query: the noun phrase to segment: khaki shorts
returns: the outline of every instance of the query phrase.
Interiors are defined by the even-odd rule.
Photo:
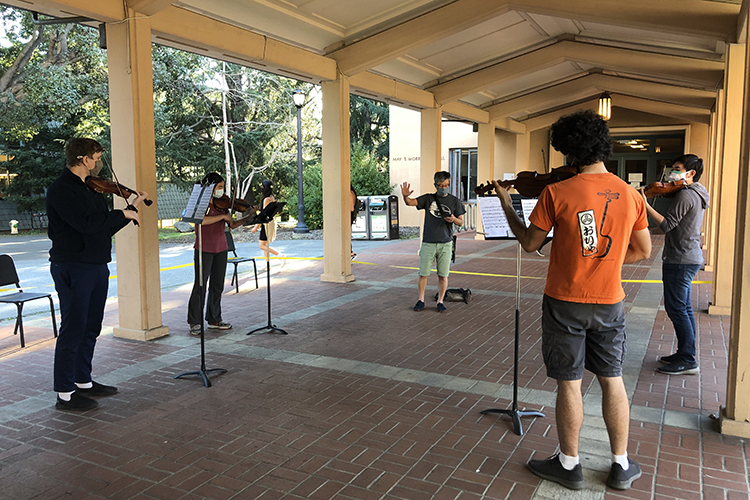
[[[449,273],[452,256],[452,241],[444,243],[429,243],[423,242],[420,249],[420,266],[419,275],[426,277],[430,275],[433,262],[437,261],[437,274],[441,277],[448,277]]]

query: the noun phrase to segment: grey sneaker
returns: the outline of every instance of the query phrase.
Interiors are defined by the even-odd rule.
[[[208,324],[208,328],[211,329],[227,330],[232,328],[231,324],[220,321],[219,323],[215,324]]]
[[[677,361],[657,368],[658,372],[671,375],[684,375],[695,374],[699,373],[698,363],[686,363],[681,361]]]
[[[607,485],[612,488],[620,490],[625,490],[631,488],[633,482],[642,476],[642,472],[639,465],[628,457],[629,466],[628,470],[623,470],[622,466],[616,463],[612,464],[608,478]]]
[[[570,489],[577,490],[584,488],[585,484],[583,478],[581,465],[577,464],[572,470],[568,470],[563,467],[559,459],[559,454],[556,454],[545,460],[530,460],[527,465],[530,470],[537,476],[560,484]]]

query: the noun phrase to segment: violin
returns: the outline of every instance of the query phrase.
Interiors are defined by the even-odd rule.
[[[689,186],[686,180],[678,180],[665,183],[663,182],[655,182],[639,189],[641,189],[646,197],[649,198],[657,196],[669,196]]]
[[[213,203],[216,208],[220,210],[233,210],[241,212],[245,212],[251,207],[245,200],[237,198],[232,202],[229,196],[225,195],[218,198],[213,198]]]
[[[518,173],[516,179],[511,180],[497,181],[501,187],[513,186],[522,196],[530,198],[537,198],[547,185],[571,178],[579,173],[577,167],[573,166],[563,166],[552,169],[548,174],[543,174],[533,171],[524,171]],[[483,195],[492,192],[494,186],[489,182],[486,184],[482,184],[476,187],[474,191],[477,195]]]
[[[121,184],[100,177],[92,176],[88,176],[85,181],[86,185],[98,193],[107,194],[116,194],[127,200],[132,195],[138,196],[137,192]],[[145,199],[144,202],[146,206],[150,206],[152,204],[152,200]]]

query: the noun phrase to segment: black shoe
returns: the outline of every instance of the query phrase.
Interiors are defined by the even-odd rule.
[[[110,396],[115,394],[119,391],[116,387],[104,385],[92,380],[92,387],[87,389],[77,388],[75,393],[88,397],[97,397]]]
[[[447,309],[444,305],[443,303],[437,303],[437,308],[436,306],[437,312],[441,313],[447,311]]]
[[[420,301],[419,299],[413,308],[414,311],[421,311],[424,309],[425,305],[425,303],[421,300]]]
[[[681,361],[677,361],[657,368],[658,372],[671,375],[684,375],[695,374],[699,373],[698,363],[686,363]]]
[[[556,454],[545,460],[530,460],[527,465],[531,472],[540,477],[560,484],[570,489],[577,490],[584,488],[585,484],[583,478],[581,465],[577,464],[572,470],[566,470],[562,465],[559,459],[559,454]]]
[[[57,397],[56,408],[62,410],[85,411],[98,407],[98,402],[94,400],[74,392],[69,401],[62,400],[58,395]]]
[[[633,482],[642,476],[642,472],[638,464],[629,458],[628,457],[629,466],[628,470],[623,470],[622,466],[616,463],[612,464],[607,482],[607,485],[612,488],[620,490],[625,490],[631,488]]]
[[[658,359],[658,361],[664,364],[668,364],[676,362],[680,360],[680,358],[676,353],[667,356],[663,356]]]

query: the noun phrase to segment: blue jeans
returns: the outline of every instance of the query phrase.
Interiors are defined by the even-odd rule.
[[[691,303],[691,293],[692,281],[701,266],[697,264],[675,264],[663,263],[662,268],[663,278],[664,302],[666,311],[673,324],[678,343],[676,355],[685,363],[695,363],[696,347],[695,349],[696,322]]]

